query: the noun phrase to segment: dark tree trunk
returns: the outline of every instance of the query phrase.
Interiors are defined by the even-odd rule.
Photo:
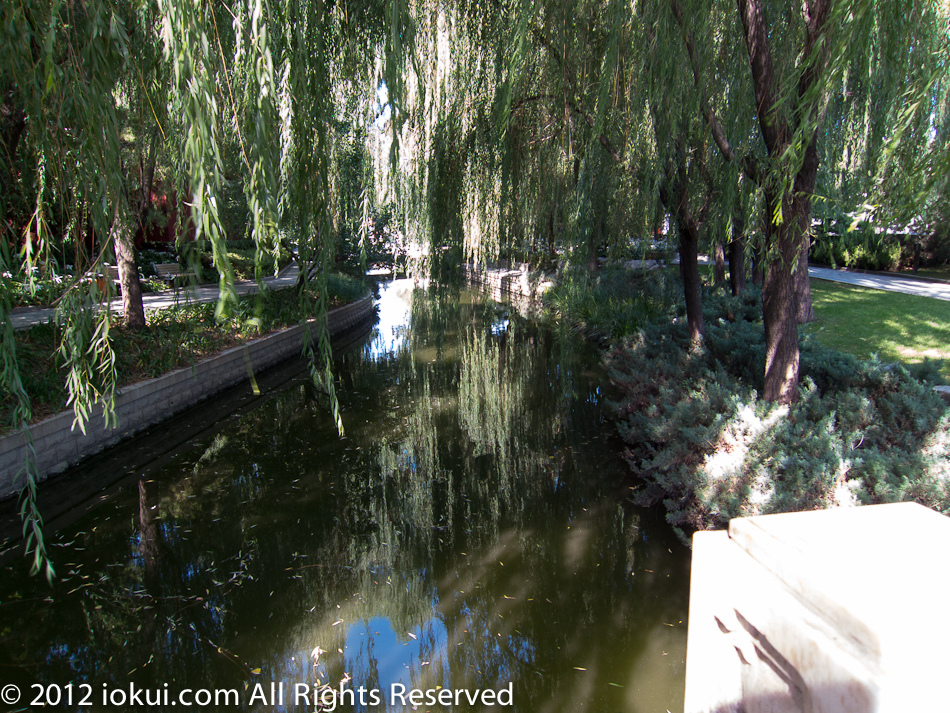
[[[683,278],[687,316],[690,338],[693,343],[698,343],[702,338],[705,332],[705,327],[702,306],[702,286],[698,265],[698,252],[699,232],[697,224],[687,216],[677,215],[678,222],[681,273]]]
[[[808,236],[811,218],[811,197],[814,191],[818,165],[817,129],[813,129],[801,166],[790,189],[765,189],[767,215],[772,216],[776,207],[781,207],[782,222],[777,225],[770,219],[766,220],[766,240],[776,251],[775,259],[769,265],[763,288],[763,311],[766,341],[766,366],[763,396],[768,402],[789,403],[797,401],[799,370],[798,320],[811,313],[810,291],[808,287],[807,264]],[[736,0],[743,28],[753,82],[756,112],[762,137],[772,161],[783,161],[795,133],[788,120],[818,122],[818,103],[809,97],[815,92],[824,67],[822,43],[829,19],[830,0],[813,0],[804,4],[805,38],[802,56],[807,58],[802,66],[798,84],[797,103],[788,113],[779,110],[787,100],[776,92],[770,44],[770,29],[761,0]]]
[[[702,220],[693,215],[688,207],[687,174],[684,155],[677,145],[679,160],[678,171],[670,164],[666,172],[668,181],[660,184],[659,195],[661,201],[675,221],[679,235],[680,271],[683,282],[688,325],[691,341],[695,344],[700,342],[705,332],[705,326],[702,305],[702,285],[698,267],[699,230]],[[670,175],[678,175],[678,180],[668,183]]]
[[[716,284],[721,284],[725,282],[725,255],[723,245],[719,242],[717,242],[714,247],[714,258],[715,262],[714,273],[714,279]]]
[[[797,292],[797,323],[805,324],[816,320],[812,302],[810,287],[810,280],[808,272],[808,260],[810,241],[810,235],[806,229],[802,236],[802,243],[799,255],[798,268],[796,272]],[[803,218],[810,221],[811,217],[810,201]]]
[[[117,207],[113,220],[112,233],[114,248],[116,256],[122,293],[123,311],[127,327],[137,330],[145,328],[146,324],[141,287],[135,253],[133,238],[125,212]]]
[[[738,231],[738,236],[729,243],[729,270],[731,291],[733,295],[739,295],[746,287],[745,262],[744,239],[741,231]]]
[[[766,341],[766,359],[763,398],[768,401],[788,404],[798,400],[799,357],[798,327],[795,311],[798,303],[796,279],[791,267],[799,252],[800,244],[795,227],[795,221],[786,221],[777,226],[767,220],[767,237],[777,249],[778,255],[768,268],[763,287],[763,317]],[[782,200],[774,195],[767,195],[769,211],[775,200]]]

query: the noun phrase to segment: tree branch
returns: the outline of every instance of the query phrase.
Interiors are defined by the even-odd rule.
[[[766,147],[771,156],[781,152],[788,142],[788,129],[785,121],[779,118],[774,93],[774,71],[767,29],[760,0],[737,0],[738,9],[742,21],[752,74],[756,104],[756,110]]]
[[[561,67],[563,75],[572,92],[578,96],[576,79],[558,49],[544,35],[541,31],[533,27],[530,32],[537,40],[552,56],[557,64]],[[596,122],[591,114],[577,102],[570,99],[565,94],[564,101],[566,106],[583,118],[590,128],[594,128]],[[598,141],[617,163],[622,163],[622,156],[605,134],[601,132],[597,137]]]
[[[700,95],[700,106],[701,112],[723,157],[729,162],[733,163],[737,162],[737,155],[726,135],[723,127],[710,104],[705,89],[700,82],[700,69],[696,51],[694,38],[692,32],[686,28],[683,18],[682,8],[677,0],[669,0],[675,20],[683,32],[694,81],[694,85]],[[758,163],[748,155],[744,155],[739,162],[744,173],[758,185],[760,175]]]

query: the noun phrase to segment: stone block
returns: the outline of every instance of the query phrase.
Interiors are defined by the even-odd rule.
[[[774,711],[834,713],[936,710],[946,704],[943,677],[950,666],[950,619],[945,602],[950,586],[950,574],[936,553],[950,552],[950,519],[914,503],[894,504],[734,519],[727,532],[701,533],[694,535],[686,680],[685,713],[709,713]]]

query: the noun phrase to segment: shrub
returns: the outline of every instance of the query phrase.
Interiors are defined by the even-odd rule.
[[[116,368],[120,386],[160,375],[195,362],[214,353],[278,329],[298,323],[305,317],[296,288],[241,296],[230,318],[222,322],[215,320],[215,303],[189,303],[176,307],[148,312],[148,328],[140,331],[127,330],[120,323],[110,330],[109,338],[116,357]],[[31,400],[34,420],[46,417],[65,407],[67,397],[62,359],[57,352],[57,345],[62,336],[53,324],[43,324],[15,333],[17,354],[22,363],[31,363],[35,368],[22,371],[23,385]],[[347,276],[330,274],[327,286],[329,308],[360,299],[370,291],[362,282]],[[14,425],[10,416],[14,403],[12,394],[0,394],[0,433]]]
[[[638,273],[619,267],[608,266],[593,275],[585,269],[567,272],[557,286],[544,295],[545,305],[560,316],[569,318],[574,328],[592,337],[607,340],[618,340],[635,333],[648,323],[667,316],[676,302],[674,282],[662,271]]]
[[[638,481],[637,499],[644,505],[664,501],[669,522],[684,536],[688,530],[723,526],[731,517],[848,505],[912,500],[950,514],[950,419],[946,405],[933,391],[934,370],[925,365],[915,377],[900,365],[860,360],[807,341],[802,348],[800,401],[790,408],[768,404],[758,399],[765,350],[758,295],[750,292],[738,298],[713,293],[706,301],[707,333],[703,346],[691,349],[684,323],[649,326],[610,351],[605,360],[620,398],[614,403],[625,458]]]

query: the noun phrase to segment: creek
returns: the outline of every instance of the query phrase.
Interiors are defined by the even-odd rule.
[[[195,437],[181,452],[133,472],[107,497],[90,501],[49,539],[58,577],[52,586],[27,575],[23,559],[6,560],[0,581],[0,685],[17,685],[23,697],[11,709],[24,709],[38,696],[67,710],[199,710],[298,711],[335,710],[485,710],[653,713],[682,710],[690,558],[657,511],[634,508],[625,501],[625,475],[596,352],[584,343],[466,290],[418,290],[402,279],[382,285],[378,321],[370,336],[334,360],[346,435],[337,435],[325,396],[299,367],[255,402]]]

